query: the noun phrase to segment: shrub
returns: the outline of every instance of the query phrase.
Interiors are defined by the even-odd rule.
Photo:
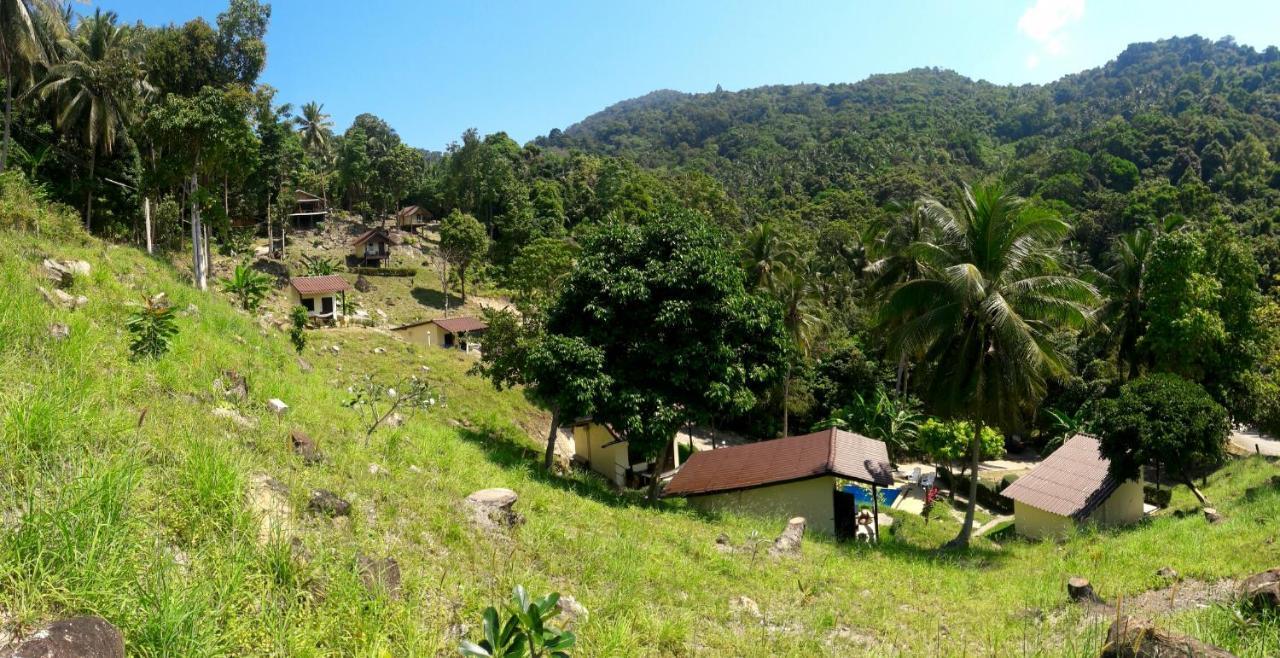
[[[478,644],[465,640],[461,643],[460,649],[463,655],[474,658],[504,657],[509,658],[539,658],[546,655],[552,658],[570,658],[566,650],[572,647],[577,639],[572,632],[559,630],[547,624],[558,614],[557,604],[560,596],[556,593],[531,601],[523,586],[516,586],[512,598],[504,607],[508,617],[505,623],[501,622],[498,610],[491,606],[483,614],[482,628],[484,639]]]
[[[412,277],[416,276],[418,269],[414,267],[400,267],[396,268],[388,267],[366,267],[359,266],[348,268],[348,271],[355,274],[361,274],[369,276],[404,277]]]
[[[303,267],[304,271],[307,276],[323,276],[335,274],[337,272],[338,266],[336,262],[330,259],[319,256],[314,256],[304,255],[302,259]]]
[[[1019,479],[1020,476],[1016,474],[1011,473],[1005,475],[1001,480],[999,491],[1003,492],[1002,491],[1007,488]]]
[[[1169,488],[1158,488],[1153,484],[1146,484],[1144,487],[1144,502],[1159,508],[1164,508],[1168,506],[1171,500],[1172,490]]]
[[[309,319],[308,311],[304,306],[294,306],[290,313],[291,326],[290,329],[290,339],[296,350],[300,355],[303,351],[306,344],[306,338],[305,329]]]
[[[131,335],[129,346],[134,359],[147,358],[158,358],[169,350],[173,337],[177,332],[175,310],[166,302],[163,293],[145,300],[144,307],[131,315],[126,322],[126,327]]]
[[[255,270],[247,262],[236,266],[232,277],[223,281],[223,291],[236,296],[242,308],[249,311],[256,311],[270,288],[272,280],[268,276]]]

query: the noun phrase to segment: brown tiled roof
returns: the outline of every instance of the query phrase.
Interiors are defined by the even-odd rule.
[[[440,318],[421,321],[407,324],[395,327],[391,330],[404,330],[428,324],[435,324],[448,331],[454,333],[462,332],[481,331],[487,329],[487,324],[478,318],[467,316],[462,317],[448,318]]]
[[[1109,461],[1101,456],[1097,438],[1077,433],[1032,470],[1002,491],[1003,496],[1051,513],[1080,520],[1085,518],[1115,491],[1120,484],[1108,474]]]
[[[698,452],[692,455],[674,477],[663,494],[669,496],[688,496],[735,491],[829,475],[885,486],[893,484],[886,446],[883,442],[833,428],[810,434]]]
[[[350,286],[341,276],[335,275],[321,276],[295,277],[290,279],[291,286],[300,294],[320,294],[350,290]]]

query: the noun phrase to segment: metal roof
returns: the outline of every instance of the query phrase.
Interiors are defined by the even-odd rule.
[[[451,318],[438,318],[411,323],[396,327],[391,330],[403,330],[428,324],[434,324],[452,333],[479,331],[487,330],[487,324],[478,318],[466,316]]]
[[[319,294],[337,292],[349,290],[350,286],[341,276],[335,275],[296,277],[290,279],[291,286],[300,294]]]
[[[1109,461],[1100,455],[1098,438],[1078,433],[1028,473],[1002,491],[1003,496],[1051,513],[1082,520],[1107,499],[1121,484],[1109,475]]]
[[[674,477],[663,494],[669,496],[692,496],[748,489],[831,475],[881,486],[892,486],[892,468],[889,463],[887,448],[883,442],[854,433],[833,428],[814,433],[694,453]]]

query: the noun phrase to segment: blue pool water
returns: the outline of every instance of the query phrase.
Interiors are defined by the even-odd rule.
[[[850,484],[843,487],[844,492],[853,494],[858,505],[864,504],[871,505],[872,501],[870,489]],[[885,489],[877,489],[881,496],[881,503],[886,507],[891,506],[901,491],[897,489],[883,488]]]

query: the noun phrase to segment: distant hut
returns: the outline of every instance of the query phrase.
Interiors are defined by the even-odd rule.
[[[1142,519],[1144,512],[1143,486],[1140,480],[1118,481],[1109,474],[1109,461],[1100,454],[1098,438],[1078,433],[1030,471],[1003,490],[1002,495],[1014,501],[1015,528],[1018,533],[1031,539],[1065,535],[1078,525],[1091,524],[1110,526],[1132,523]]]
[[[391,246],[399,244],[401,242],[385,230],[380,228],[375,228],[366,231],[351,241],[351,256],[357,264],[364,266],[381,267],[391,254]]]
[[[431,213],[425,209],[415,205],[411,205],[404,208],[397,212],[393,219],[396,227],[405,231],[415,232],[426,225],[430,221],[432,217]]]
[[[327,203],[323,198],[302,190],[296,190],[296,207],[294,212],[288,215],[290,223],[294,228],[313,228],[319,223],[324,221],[328,215]]]
[[[307,310],[308,316],[314,323],[337,322],[342,316],[342,308],[346,292],[351,287],[341,276],[335,275],[319,276],[296,277],[290,278],[290,299],[295,306],[302,306]]]
[[[431,319],[395,327],[391,330],[399,333],[409,341],[430,347],[437,347],[449,349],[458,349],[468,352],[478,351],[480,347],[480,339],[487,328],[487,323],[475,317],[463,316],[459,317]]]

